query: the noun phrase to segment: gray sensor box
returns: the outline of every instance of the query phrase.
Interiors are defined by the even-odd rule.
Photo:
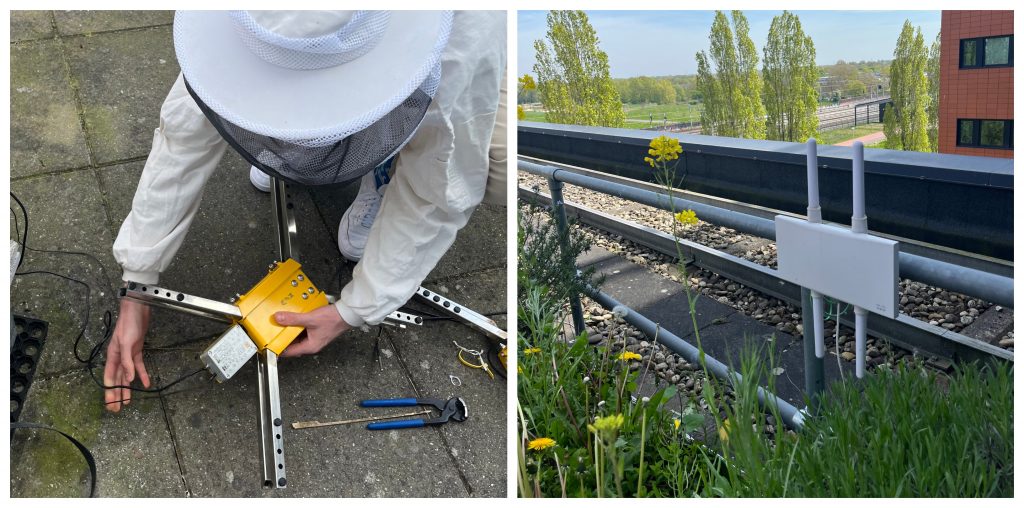
[[[199,356],[209,371],[216,375],[217,382],[223,382],[233,376],[251,357],[257,353],[257,347],[241,326],[237,324],[232,326]]]

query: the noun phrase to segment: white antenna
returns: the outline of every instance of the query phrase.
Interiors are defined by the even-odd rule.
[[[807,167],[808,197],[807,218],[808,222],[820,224],[822,220],[819,193],[817,155],[817,146],[814,137],[807,140]],[[824,340],[824,312],[822,295],[811,289],[813,329],[816,358],[824,358],[825,353]]]
[[[856,140],[853,144],[852,186],[853,194],[852,198],[853,213],[851,219],[851,232],[858,234],[867,234],[867,219],[865,211],[864,172],[864,146],[862,142]],[[865,369],[867,323],[868,311],[858,305],[854,305],[855,321],[855,343],[856,365],[856,378],[864,378]]]
[[[853,179],[853,204],[852,227],[846,228],[821,223],[821,215],[815,140],[808,141],[807,163],[808,181],[808,198],[807,221],[779,214],[775,219],[779,277],[811,291],[811,297],[815,352],[818,358],[824,358],[824,344],[823,295],[854,305],[856,377],[864,377],[866,354],[867,316],[869,311],[894,319],[898,317],[898,242],[869,235],[865,211],[864,164],[863,143],[854,142],[852,175]]]

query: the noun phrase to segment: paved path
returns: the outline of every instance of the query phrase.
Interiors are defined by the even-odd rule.
[[[872,133],[862,136],[844,141],[835,144],[835,146],[852,146],[854,142],[858,141],[862,142],[866,147],[880,142],[886,139],[885,133],[882,131]]]
[[[483,347],[485,339],[463,326],[441,320],[410,330],[387,330],[382,373],[371,355],[378,328],[353,331],[315,356],[281,361],[280,378],[285,421],[350,419],[373,414],[357,406],[360,399],[411,396],[447,398],[455,393],[465,399],[473,417],[461,424],[373,433],[358,425],[285,431],[288,489],[262,491],[258,441],[256,377],[253,364],[222,385],[198,375],[162,394],[139,395],[119,415],[103,412],[100,391],[74,356],[72,346],[86,316],[85,289],[46,274],[17,276],[10,292],[13,312],[49,321],[49,338],[20,420],[47,424],[72,434],[90,448],[97,461],[99,496],[303,497],[314,496],[506,496],[506,385],[457,364],[452,338],[467,347]],[[11,189],[29,209],[29,247],[88,252],[100,262],[79,256],[30,252],[21,270],[46,270],[80,279],[91,285],[88,327],[79,349],[82,355],[103,337],[103,312],[116,312],[115,292],[121,272],[111,254],[112,241],[129,209],[157,122],[160,104],[178,73],[172,44],[170,11],[109,12],[13,11],[11,21]],[[187,240],[160,281],[165,287],[222,301],[253,286],[277,254],[269,198],[248,184],[248,164],[229,149],[208,187]],[[424,284],[482,313],[506,309],[506,209],[482,205]],[[352,265],[343,263],[336,246],[337,222],[357,191],[351,186],[291,189],[299,228],[301,260],[310,278],[334,293],[351,278]],[[87,493],[88,470],[75,448],[55,435],[19,430],[12,439],[10,490],[13,497],[83,496]],[[156,308],[144,355],[154,383],[166,383],[202,366],[196,357],[224,325]],[[449,373],[462,377],[462,388],[451,386]]]

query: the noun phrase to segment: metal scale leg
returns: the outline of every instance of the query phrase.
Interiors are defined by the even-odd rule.
[[[276,353],[264,349],[257,354],[258,385],[260,410],[259,419],[261,442],[261,454],[265,488],[285,488],[287,483],[284,456],[283,436],[284,422],[281,411],[280,395]],[[296,247],[297,227],[292,211],[293,207],[288,198],[285,181],[272,176],[271,189],[271,198],[280,262],[290,258],[299,261],[298,247]]]

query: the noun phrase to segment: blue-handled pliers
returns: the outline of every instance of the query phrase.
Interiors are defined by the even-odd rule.
[[[460,422],[465,421],[468,417],[468,411],[465,402],[460,398],[454,397],[448,400],[409,398],[364,400],[359,404],[363,407],[395,407],[427,405],[437,408],[441,413],[439,417],[428,419],[414,419],[383,422],[376,422],[368,424],[366,428],[370,430],[383,430],[422,427],[426,425],[439,425],[452,420]]]

